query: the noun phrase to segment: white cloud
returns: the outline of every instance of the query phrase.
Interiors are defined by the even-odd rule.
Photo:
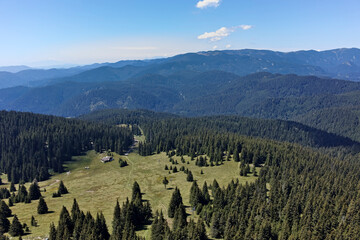
[[[213,45],[213,50],[215,50],[219,47],[216,45],[214,47]]]
[[[252,26],[250,25],[239,25],[241,26],[230,27],[232,28],[223,27],[219,29],[214,32],[205,32],[205,33],[198,36],[198,39],[210,39],[210,41],[218,41],[228,36],[238,28],[240,28],[243,30],[248,30],[252,28]]]
[[[248,30],[252,28],[252,26],[250,25],[240,25],[239,27],[244,30]]]
[[[227,43],[226,48],[231,48],[231,46],[232,45],[228,44]]]
[[[201,9],[209,7],[218,7],[219,5],[220,0],[202,0],[198,2],[196,6],[197,8],[201,8]]]
[[[233,28],[229,28],[223,27],[214,32],[206,32],[203,34],[198,36],[198,39],[210,39],[212,41],[217,41],[222,39],[230,35],[230,33],[234,32],[234,30]]]

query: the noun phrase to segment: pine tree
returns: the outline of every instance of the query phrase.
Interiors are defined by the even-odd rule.
[[[235,162],[239,162],[240,160],[239,156],[239,152],[238,152],[237,148],[236,148],[233,154],[233,158]]]
[[[122,237],[123,226],[121,216],[121,210],[118,200],[114,209],[112,225],[112,232],[111,239],[114,240],[121,239]]]
[[[10,222],[4,214],[0,213],[0,234],[2,234],[9,231],[10,223]]]
[[[40,189],[36,180],[30,185],[29,190],[29,196],[31,200],[36,200],[40,198],[41,196],[41,194]]]
[[[203,185],[202,191],[203,199],[203,204],[206,205],[210,202],[210,195],[208,189],[207,182],[205,181]]]
[[[176,231],[183,229],[186,225],[186,216],[185,207],[181,203],[176,209],[175,211],[173,225],[173,230]]]
[[[168,211],[168,217],[173,218],[175,214],[176,208],[183,204],[182,198],[181,195],[180,191],[176,186],[175,190],[172,195],[169,206]]]
[[[37,213],[40,214],[44,214],[48,212],[48,208],[46,203],[43,197],[40,197],[37,209]]]
[[[11,209],[8,206],[3,200],[1,200],[0,205],[0,214],[4,215],[6,217],[11,217],[12,213]]]
[[[169,182],[165,176],[162,182],[164,185],[164,186],[166,190],[166,186]]]
[[[95,233],[96,239],[108,240],[110,237],[110,235],[107,228],[105,219],[103,214],[101,212],[99,215],[98,213],[95,222]]]
[[[140,199],[141,200],[142,199],[141,194],[141,192],[139,184],[135,181],[133,185],[132,192],[132,201],[134,201],[138,196]]]
[[[191,206],[196,207],[197,205],[202,203],[203,202],[202,198],[203,199],[202,193],[199,188],[196,181],[194,181],[191,187],[190,192],[190,201]]]
[[[10,192],[15,192],[16,190],[15,185],[13,181],[11,181],[10,190]]]
[[[166,220],[164,217],[163,213],[161,210],[158,219],[158,225],[155,232],[155,236],[152,235],[152,239],[168,239],[167,236],[168,234],[169,236],[170,229]],[[155,237],[158,236],[157,238]]]
[[[12,221],[11,225],[9,229],[9,234],[14,237],[15,236],[20,236],[24,234],[24,232],[21,224],[16,215],[14,215],[14,217]]]
[[[19,185],[18,191],[16,197],[16,202],[25,202],[26,198],[28,195],[28,193],[25,186],[20,184]]]
[[[67,194],[68,192],[68,191],[64,184],[62,180],[61,180],[59,185],[58,192],[60,194]]]
[[[188,171],[187,178],[185,179],[189,182],[193,182],[194,181],[193,176],[191,171]]]
[[[49,236],[49,240],[56,240],[56,234],[57,236],[56,229],[54,223],[51,223],[50,226]]]
[[[212,217],[211,224],[210,233],[211,231],[211,236],[214,238],[219,238],[221,237],[221,233],[220,228],[221,228],[220,223],[220,214],[217,212],[215,212]]]
[[[11,207],[14,205],[13,201],[13,197],[9,197],[8,202],[8,206]]]
[[[72,207],[71,212],[71,216],[73,223],[75,223],[80,214],[81,213],[80,208],[75,198],[74,198]]]
[[[63,206],[63,207],[60,214],[58,226],[56,231],[57,233],[57,239],[63,239],[63,236],[67,235],[71,235],[73,231],[74,225],[72,221],[69,213],[67,209]]]
[[[35,226],[37,226],[37,222],[34,217],[33,215],[31,218],[31,226],[37,227]]]

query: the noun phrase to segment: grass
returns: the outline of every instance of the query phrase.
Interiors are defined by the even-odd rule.
[[[72,162],[67,163],[66,166],[68,172],[56,175],[49,180],[39,183],[41,190],[46,188],[46,192],[42,192],[49,209],[51,213],[43,215],[38,215],[37,211],[38,199],[29,204],[19,203],[11,208],[12,212],[18,216],[20,221],[27,224],[32,232],[23,239],[34,239],[38,237],[47,237],[49,230],[49,223],[54,222],[57,226],[60,210],[64,204],[70,212],[72,204],[74,198],[76,198],[83,212],[90,211],[95,217],[97,212],[102,211],[106,219],[110,232],[113,211],[117,198],[121,204],[127,197],[131,198],[131,191],[134,180],[138,182],[144,195],[143,198],[150,201],[153,211],[162,209],[164,213],[167,213],[167,208],[174,188],[177,187],[180,189],[185,205],[189,205],[189,192],[192,183],[186,181],[186,174],[182,172],[174,173],[169,174],[169,171],[164,170],[165,164],[170,167],[171,163],[165,153],[158,154],[144,157],[140,156],[136,153],[130,153],[128,157],[122,156],[120,158],[126,159],[129,165],[120,169],[118,162],[119,155],[114,155],[115,161],[105,164],[99,161],[104,154],[98,154],[93,151],[89,151],[86,155],[74,157]],[[255,181],[256,177],[250,175],[249,177],[240,177],[238,164],[232,161],[226,162],[221,166],[200,168],[195,165],[195,161],[190,161],[189,157],[183,157],[191,164],[182,164],[179,157],[173,156],[179,163],[177,166],[178,170],[183,165],[190,170],[201,188],[205,180],[210,185],[215,177],[221,186],[225,186],[233,179],[238,178],[242,183]],[[63,180],[70,193],[58,198],[52,198],[52,193],[57,191],[60,180]],[[149,240],[150,233],[149,226],[144,230],[138,233]],[[32,214],[38,222],[39,227],[31,227],[30,222]],[[169,183],[166,190],[162,182],[165,175],[168,179]],[[202,169],[205,174],[199,174]],[[89,166],[89,170],[84,168]],[[27,188],[30,184],[26,184]]]

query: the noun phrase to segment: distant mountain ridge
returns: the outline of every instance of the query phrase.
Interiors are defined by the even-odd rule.
[[[284,74],[311,75],[335,78],[356,81],[360,81],[360,49],[354,48],[344,48],[324,51],[317,51],[311,50],[307,51],[281,52],[266,50],[254,50],[250,49],[214,51],[182,54],[167,58],[148,60],[127,60],[114,63],[106,63],[94,64],[64,69],[29,69],[13,73],[8,72],[4,73],[0,72],[0,88],[4,88],[22,85],[23,86],[43,86],[66,81],[93,82],[126,80],[130,78],[147,74],[152,74],[171,75],[178,72],[187,71],[205,72],[215,70],[228,72],[243,76],[253,73],[260,72],[266,72]],[[104,67],[108,67],[109,75],[99,75],[104,72]],[[94,74],[94,76],[87,78],[83,78],[82,72],[85,75]],[[85,73],[90,70],[91,72]]]
[[[23,65],[20,65],[16,66],[0,66],[0,71],[8,72],[11,73],[15,73],[25,70],[31,69],[30,67]]]

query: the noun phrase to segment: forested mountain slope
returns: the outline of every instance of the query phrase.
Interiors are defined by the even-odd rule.
[[[110,124],[110,125],[125,124],[135,124],[140,126],[144,131],[146,136],[150,138],[156,136],[165,139],[167,135],[176,135],[197,134],[201,135],[202,132],[207,131],[220,134],[227,133],[234,133],[242,135],[270,139],[281,141],[297,143],[307,146],[316,147],[359,147],[358,143],[349,139],[323,131],[295,122],[279,120],[274,120],[258,119],[234,116],[218,116],[206,117],[184,118],[174,115],[163,113],[157,113],[145,110],[121,110],[112,109],[108,110],[97,111],[86,115],[80,116],[80,119],[85,120]],[[159,133],[165,129],[169,132]],[[152,150],[155,151],[154,145]]]
[[[192,207],[200,217],[198,221],[203,221],[210,228],[209,233],[213,238],[236,239],[287,239],[291,238],[308,239],[317,238],[351,239],[359,237],[359,226],[354,221],[359,215],[358,185],[359,179],[359,163],[357,155],[345,154],[342,159],[332,158],[310,149],[287,143],[281,143],[264,139],[244,137],[239,135],[244,127],[255,123],[250,120],[246,120],[236,117],[222,117],[185,119],[168,116],[160,116],[154,121],[147,120],[140,124],[144,131],[147,141],[139,145],[139,153],[143,155],[149,155],[162,151],[167,151],[171,161],[171,156],[189,155],[202,170],[206,171],[207,167],[216,167],[230,161],[239,162],[240,174],[248,174],[250,166],[262,166],[258,179],[255,183],[243,185],[236,181],[231,181],[226,188],[221,188],[215,180],[210,187],[212,200],[208,196],[207,187],[202,190],[195,182],[191,187],[189,200]],[[164,229],[163,233],[156,231],[153,239],[165,239],[165,236],[172,236],[175,240],[193,233],[190,229],[192,222],[184,222],[181,228],[177,227],[179,217],[175,217],[172,230],[168,230],[168,222],[156,213],[152,229]],[[109,117],[113,116],[111,122],[124,121],[126,116],[132,117],[142,113],[131,114],[127,111],[116,116],[116,111],[112,114],[108,109],[104,115]],[[90,119],[101,120],[101,111],[88,115]],[[255,126],[262,129],[267,129],[261,119]],[[256,133],[257,129],[249,127],[250,131]],[[279,126],[275,132],[283,132]],[[294,130],[289,126],[289,133]]]
[[[63,168],[62,164],[66,161],[71,160],[71,156],[78,155],[87,150],[94,149],[99,152],[110,149],[116,152],[121,153],[126,150],[133,143],[133,136],[130,130],[124,128],[114,127],[106,125],[91,123],[78,120],[65,119],[65,118],[28,113],[12,112],[0,111],[0,171],[4,173],[8,174],[8,180],[16,183],[20,181],[44,180],[48,178],[50,169],[56,172],[62,172]]]

